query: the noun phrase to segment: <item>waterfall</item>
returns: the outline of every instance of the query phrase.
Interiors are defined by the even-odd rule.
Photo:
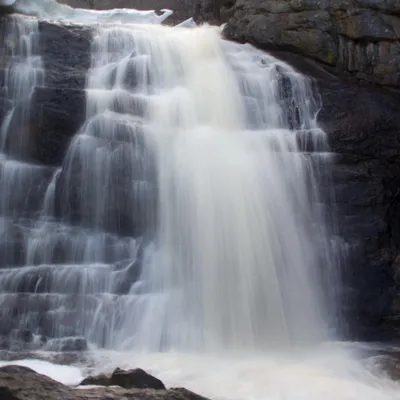
[[[214,399],[349,399],[385,400],[399,398],[398,387],[360,357],[369,346],[339,343],[340,311],[337,302],[341,246],[335,235],[335,220],[331,192],[329,147],[316,119],[321,103],[312,81],[281,61],[250,46],[223,41],[219,27],[195,27],[190,19],[176,28],[160,26],[167,14],[121,10],[99,11],[75,9],[47,0],[33,2],[0,0],[0,6],[13,4],[20,13],[92,25],[91,65],[87,74],[85,122],[72,138],[61,166],[35,165],[30,139],[30,117],[36,88],[46,85],[46,73],[40,54],[39,19],[18,15],[8,16],[1,50],[3,86],[0,90],[0,347],[13,350],[76,350],[91,345],[85,356],[92,357],[96,371],[136,367],[144,368],[164,381],[168,387],[183,386]],[[81,373],[75,368],[76,382],[65,377],[73,370],[41,361],[16,361],[67,383],[78,383]]]
[[[87,78],[87,120],[72,140],[62,165],[52,172],[29,164],[29,155],[22,151],[27,140],[9,140],[11,116],[20,108],[19,132],[25,133],[25,116],[33,88],[43,83],[43,68],[33,49],[38,27],[36,20],[29,20],[19,45],[10,63],[10,78],[19,91],[8,90],[13,107],[4,121],[1,135],[9,153],[18,155],[22,161],[6,161],[1,182],[4,188],[2,215],[11,216],[2,231],[12,236],[1,241],[10,253],[0,274],[2,313],[9,328],[30,330],[36,335],[53,339],[80,335],[97,346],[116,349],[215,351],[255,351],[317,344],[334,337],[333,329],[337,324],[331,287],[336,288],[335,271],[325,193],[320,188],[329,163],[324,133],[315,122],[319,105],[312,92],[311,82],[286,64],[255,49],[221,40],[219,28],[205,26],[193,29],[141,24],[99,25],[94,31],[91,66]],[[34,187],[34,203],[24,204]],[[24,75],[19,75],[19,61],[23,59]],[[17,322],[11,321],[16,311],[21,316]],[[16,213],[11,215],[7,207],[16,207]],[[17,238],[19,247],[10,246]]]
[[[44,75],[40,54],[38,54],[38,24],[35,19],[13,16],[8,19],[4,31],[5,35],[4,46],[0,51],[1,60],[7,60],[7,66],[4,71],[4,87],[0,89],[6,100],[5,114],[0,125],[0,234],[1,264],[7,265],[12,264],[22,257],[21,250],[7,244],[18,235],[11,226],[17,219],[21,220],[28,217],[32,210],[39,204],[46,189],[46,178],[52,173],[47,168],[30,163],[28,158],[29,140],[29,108],[33,89],[43,83]]]
[[[250,348],[256,349],[317,342],[327,338],[324,301],[318,288],[321,283],[321,270],[332,278],[333,265],[319,192],[318,172],[309,157],[301,151],[306,141],[317,151],[325,150],[324,134],[316,124],[317,105],[313,99],[309,81],[287,65],[252,48],[221,41],[217,28],[205,27],[193,31],[151,26],[100,29],[95,37],[92,68],[89,77],[88,109],[98,118],[99,114],[108,117],[98,136],[110,135],[126,118],[127,110],[135,110],[145,127],[145,141],[156,157],[159,212],[155,254],[142,269],[141,280],[146,283],[147,292],[131,312],[138,315],[133,326],[125,326],[132,336],[129,340],[136,348],[211,350]]]

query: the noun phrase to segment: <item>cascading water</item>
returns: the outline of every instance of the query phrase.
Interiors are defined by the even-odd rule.
[[[37,2],[33,11],[21,0],[16,0],[22,12],[58,19],[64,11],[68,20],[85,24],[119,20],[119,25],[94,26],[92,60],[87,79],[87,120],[72,140],[62,165],[57,169],[31,165],[27,143],[29,135],[29,106],[34,88],[45,84],[43,67],[37,49],[38,21],[27,17],[12,17],[10,31],[20,31],[18,47],[10,34],[4,54],[8,57],[5,88],[10,106],[2,125],[0,169],[1,202],[0,275],[1,335],[23,329],[48,338],[47,349],[61,349],[58,337],[82,336],[95,346],[101,368],[133,366],[127,351],[132,350],[135,364],[159,375],[167,384],[183,385],[214,398],[305,398],[309,399],[334,398],[383,400],[395,398],[397,386],[373,374],[353,358],[350,350],[326,342],[337,337],[338,313],[334,295],[338,284],[335,248],[333,241],[324,179],[330,173],[324,134],[315,122],[319,104],[314,98],[310,81],[282,62],[256,49],[223,41],[216,27],[188,29],[130,23],[149,22],[150,13],[102,12],[64,8],[51,1]],[[111,353],[99,348],[125,351]]]
[[[46,178],[51,176],[51,172],[46,168],[29,163],[27,156],[29,144],[29,110],[31,97],[35,87],[43,84],[44,74],[40,56],[38,52],[38,24],[35,19],[12,16],[7,21],[7,25],[3,26],[5,37],[5,46],[0,50],[1,58],[8,61],[8,66],[4,71],[4,87],[2,88],[8,110],[4,116],[0,129],[0,233],[1,265],[11,265],[21,261],[21,255],[17,249],[7,244],[16,237],[16,223],[29,217],[32,210],[41,202],[46,189],[47,182]],[[24,190],[29,187],[28,193]]]
[[[324,143],[323,134],[315,123],[316,108],[307,80],[286,65],[253,49],[221,41],[218,29],[206,27],[197,30],[137,25],[99,27],[93,41],[92,65],[88,77],[87,100],[87,121],[71,143],[62,167],[55,172],[46,192],[42,188],[40,217],[34,224],[18,223],[25,251],[24,268],[5,269],[0,275],[4,313],[11,313],[22,302],[27,305],[18,326],[49,337],[83,336],[97,345],[114,348],[183,349],[209,351],[270,348],[279,345],[314,343],[327,338],[327,314],[317,285],[321,280],[318,264],[325,259],[324,275],[331,267],[328,237],[319,207],[317,179],[312,163],[300,150],[302,141],[311,139],[316,150]],[[19,217],[25,208],[13,199],[10,191],[3,201],[16,206]],[[42,82],[32,79],[31,89]],[[20,291],[33,294],[21,299]],[[39,312],[45,303],[46,318]],[[25,197],[22,189],[15,194]]]
[[[137,101],[144,116],[147,144],[156,154],[159,209],[159,220],[156,255],[143,267],[142,278],[147,284],[149,294],[140,302],[137,322],[134,327],[133,344],[140,348],[187,348],[199,350],[212,350],[249,348],[258,349],[293,343],[313,343],[327,337],[322,316],[325,310],[322,299],[317,292],[319,263],[329,252],[328,238],[318,207],[318,183],[310,160],[299,151],[298,141],[305,135],[317,145],[323,143],[323,134],[315,123],[316,108],[306,79],[284,64],[251,48],[221,42],[217,29],[207,27],[179,32],[174,29],[147,27],[101,29],[95,39],[94,68],[89,85],[109,87],[107,100],[95,93],[95,112],[109,113],[109,107],[125,104],[124,112]],[[135,87],[130,92],[125,80],[135,75]],[[330,258],[325,258],[325,272],[332,267]],[[115,124],[120,123],[122,116],[114,113]],[[113,131],[104,125],[104,132]]]

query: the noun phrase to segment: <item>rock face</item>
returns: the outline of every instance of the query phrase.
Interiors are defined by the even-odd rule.
[[[338,78],[325,72],[317,63],[310,62],[297,55],[279,52],[276,56],[287,61],[314,79],[321,97],[322,106],[317,119],[327,134],[332,153],[332,181],[327,180],[327,188],[333,188],[336,202],[336,210],[339,234],[347,244],[346,261],[341,272],[341,278],[344,282],[341,300],[345,307],[345,314],[350,325],[344,328],[344,334],[363,339],[384,339],[388,337],[396,337],[398,328],[397,317],[399,313],[398,300],[400,289],[397,277],[399,248],[398,231],[400,212],[399,182],[400,154],[400,96],[374,87],[363,87]]]
[[[140,389],[108,388],[76,389],[65,386],[43,375],[38,374],[26,367],[14,366],[6,366],[0,368],[0,398],[3,400],[41,400],[45,399],[50,400],[124,400],[208,400],[201,396],[182,388],[175,388],[167,390]]]
[[[342,273],[348,289],[347,307],[352,308],[350,321],[357,327],[361,329],[359,333],[362,338],[383,334],[383,328],[400,310],[395,308],[395,298],[399,291],[396,269],[396,261],[400,243],[396,239],[400,205],[398,191],[399,184],[400,120],[400,98],[376,91],[361,88],[342,82],[322,80],[318,83],[322,94],[323,107],[318,118],[328,134],[331,149],[335,154],[333,160],[333,178],[336,200],[340,233],[348,244],[348,258],[345,269]]]
[[[141,369],[137,369],[126,371],[118,368],[110,375],[102,374],[95,376],[91,376],[83,380],[80,385],[85,386],[89,385],[110,386],[119,386],[128,389],[134,388],[143,389],[166,390],[166,389],[162,381],[147,373]]]
[[[347,73],[358,79],[397,89],[400,89],[400,3],[395,0],[284,0],[226,0],[219,9],[215,3],[214,13],[219,13],[221,19],[228,22],[225,32],[228,38],[252,43],[264,49],[277,49],[295,52],[318,61],[338,73]]]

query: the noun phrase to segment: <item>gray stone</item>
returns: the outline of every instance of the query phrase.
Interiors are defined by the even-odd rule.
[[[207,400],[207,399],[188,390],[183,388],[174,388],[167,390],[139,389],[126,389],[118,387],[102,387],[87,389],[77,389],[65,386],[43,375],[39,374],[28,368],[19,366],[5,366],[0,368],[0,399],[5,400],[103,400],[113,400]]]
[[[43,349],[43,350],[48,351],[62,352],[66,352],[87,351],[88,347],[86,339],[82,337],[68,337],[60,339],[52,339],[47,342]]]
[[[136,388],[139,389],[143,389],[166,390],[166,389],[162,381],[147,373],[143,370],[139,368],[127,371],[117,368],[111,375],[103,374],[95,376],[91,376],[83,380],[80,385],[85,386],[89,385],[110,386],[119,386],[128,389]]]
[[[261,48],[269,50],[289,50],[321,62],[323,66],[340,74],[349,73],[353,78],[400,90],[400,22],[399,1],[358,0],[337,0],[328,2],[324,0],[247,0],[237,0],[231,4],[231,15],[220,22],[227,22],[225,33],[227,38],[244,42],[250,42]]]

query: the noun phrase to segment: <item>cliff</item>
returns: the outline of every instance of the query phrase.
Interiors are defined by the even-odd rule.
[[[219,12],[228,22],[225,32],[228,38],[236,40],[250,42],[261,48],[285,50],[297,53],[320,62],[324,67],[339,74],[348,74],[360,80],[374,83],[396,89],[400,89],[400,3],[395,0],[279,0],[233,0],[224,5]]]

